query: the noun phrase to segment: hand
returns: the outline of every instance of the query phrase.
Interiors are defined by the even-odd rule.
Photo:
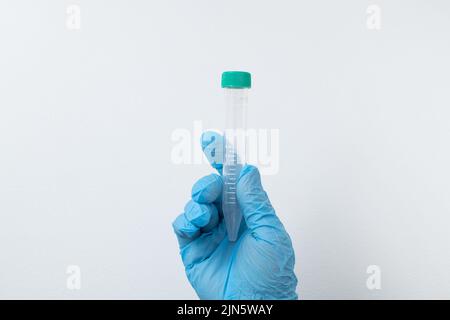
[[[256,167],[247,165],[242,168],[237,185],[237,198],[245,221],[241,225],[237,242],[229,242],[227,236],[221,208],[222,190],[223,181],[220,175],[212,174],[202,178],[192,187],[192,198],[186,205],[183,213],[178,216],[172,224],[179,242],[181,256],[189,281],[201,299],[297,299],[296,289],[297,279],[294,273],[294,253],[290,238],[276,214],[261,184],[260,174]],[[202,137],[202,148],[214,168],[221,174],[223,166],[213,159],[223,142],[222,136],[208,131]]]

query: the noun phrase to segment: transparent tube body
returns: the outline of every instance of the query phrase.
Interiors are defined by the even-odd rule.
[[[225,147],[223,167],[223,172],[224,186],[222,204],[223,213],[229,241],[236,241],[241,223],[242,217],[237,198],[237,183],[242,167],[245,163],[246,159],[246,122],[248,99],[248,89],[234,88],[224,88],[226,105],[226,125],[224,137],[225,139]]]

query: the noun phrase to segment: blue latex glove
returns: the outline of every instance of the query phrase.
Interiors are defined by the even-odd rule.
[[[178,216],[172,224],[179,242],[180,252],[189,281],[201,299],[297,299],[296,289],[297,279],[294,273],[294,253],[290,238],[276,214],[261,184],[260,175],[256,167],[245,165],[241,171],[237,186],[237,198],[245,221],[241,225],[238,240],[233,243],[228,240],[221,210],[222,186],[223,182],[220,175],[212,174],[201,179],[192,187],[192,199],[186,205],[183,213]],[[216,161],[218,151],[222,149],[223,137],[215,133],[207,132],[202,137],[202,148],[214,168],[221,174],[222,165]]]

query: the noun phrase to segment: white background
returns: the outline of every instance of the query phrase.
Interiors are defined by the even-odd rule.
[[[0,298],[197,298],[185,276],[171,222],[189,199],[191,185],[200,177],[213,171],[206,165],[175,165],[171,160],[173,131],[182,128],[192,130],[194,120],[201,120],[206,128],[223,126],[223,99],[219,81],[222,70],[250,70],[255,78],[250,99],[249,122],[252,127],[280,129],[280,169],[277,175],[263,177],[264,186],[293,240],[297,259],[298,293],[303,298],[450,298],[450,89],[450,5],[448,1],[355,1],[97,1],[5,1],[0,1]],[[379,264],[382,272],[382,290],[371,291],[366,288],[366,267]],[[82,273],[82,289],[73,291],[66,288],[67,265],[80,265]],[[66,27],[66,8],[71,3],[81,7],[81,30],[71,30]],[[366,9],[371,3],[381,6],[381,31],[368,30]]]

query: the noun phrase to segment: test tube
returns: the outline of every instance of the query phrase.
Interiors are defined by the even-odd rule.
[[[248,89],[251,88],[251,76],[249,72],[235,71],[228,71],[222,73],[222,80],[221,84],[225,94],[226,108],[226,127],[224,133],[224,144],[223,175],[224,185],[222,203],[222,208],[227,232],[229,241],[233,242],[237,239],[242,217],[237,198],[237,183],[242,167],[245,163],[246,159],[246,120],[248,100]]]

